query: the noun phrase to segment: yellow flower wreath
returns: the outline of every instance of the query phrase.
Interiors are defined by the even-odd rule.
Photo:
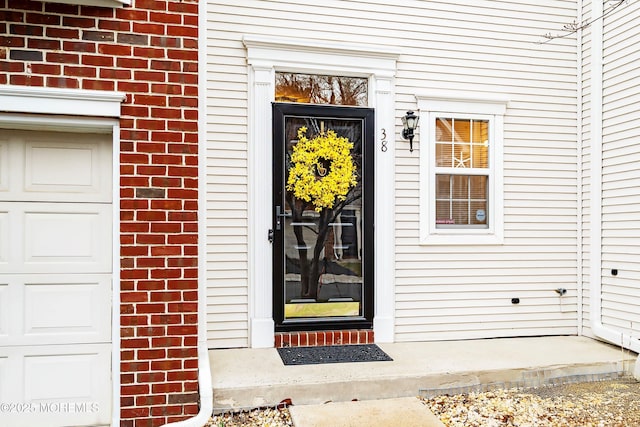
[[[311,139],[306,138],[307,127],[301,127],[298,131],[298,141],[294,147],[291,156],[292,165],[289,171],[286,188],[288,191],[292,191],[296,198],[312,203],[318,213],[324,208],[332,208],[336,200],[345,200],[350,189],[356,185],[356,171],[350,151],[354,145],[345,137],[338,137],[334,130],[330,130]]]

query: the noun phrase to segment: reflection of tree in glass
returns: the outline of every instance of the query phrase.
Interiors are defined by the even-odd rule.
[[[301,280],[301,297],[317,299],[319,292],[319,287],[321,272],[321,256],[331,228],[330,224],[335,223],[344,209],[362,197],[362,181],[361,177],[362,165],[362,136],[360,123],[356,124],[352,121],[343,121],[308,118],[306,119],[292,119],[287,125],[285,141],[295,142],[297,135],[297,130],[302,126],[307,126],[309,139],[320,133],[322,128],[326,130],[332,129],[340,136],[348,138],[354,145],[352,152],[352,157],[358,176],[356,185],[348,192],[344,201],[336,200],[332,209],[324,208],[316,215],[317,229],[309,226],[294,225],[293,230],[298,248],[299,264]],[[286,202],[291,212],[291,219],[293,224],[305,224],[303,216],[306,212],[315,213],[313,202],[308,202],[295,198],[292,192],[286,190]],[[304,230],[311,232],[316,237],[312,245],[307,245],[305,241]],[[288,144],[286,163],[287,177],[290,166],[290,156],[293,144]],[[312,248],[313,253],[309,254],[307,247]]]
[[[276,73],[276,101],[283,102],[296,102],[316,104],[353,105],[366,106],[367,102],[367,95],[368,81],[364,78],[337,76],[314,75],[287,73]]]

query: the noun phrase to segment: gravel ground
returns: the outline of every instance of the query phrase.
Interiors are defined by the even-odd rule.
[[[487,392],[463,394],[448,396],[437,396],[423,400],[435,415],[439,417],[447,427],[549,426],[602,427],[625,427],[640,426],[640,383],[631,379],[612,380],[541,387],[524,391],[520,390],[498,390]]]
[[[293,426],[288,409],[284,408],[280,409],[274,408],[265,408],[239,412],[226,413],[215,415],[209,420],[205,427],[237,427],[241,426],[262,427],[286,427]]]
[[[547,386],[525,390],[496,390],[488,392],[437,396],[421,399],[439,419],[448,427],[501,427],[506,426],[539,427],[625,427],[640,426],[640,383],[632,379],[617,379],[594,382]],[[287,427],[293,425],[287,409],[266,408],[240,412],[217,415],[211,418],[206,427],[232,427],[241,426],[264,427]]]

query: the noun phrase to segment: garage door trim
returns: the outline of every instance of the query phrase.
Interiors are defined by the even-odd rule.
[[[111,362],[112,408],[112,425],[120,425],[120,316],[119,271],[119,211],[120,201],[119,186],[120,130],[119,121],[121,105],[126,96],[120,92],[57,89],[30,87],[0,86],[0,104],[3,110],[0,114],[0,127],[15,129],[46,130],[51,129],[73,132],[89,132],[110,133],[112,137],[112,204],[113,208],[112,235],[112,328],[111,332],[112,352]]]

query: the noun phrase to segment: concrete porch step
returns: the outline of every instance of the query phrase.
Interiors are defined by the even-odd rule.
[[[600,375],[620,373],[632,373],[637,354],[585,337],[568,336],[486,339],[478,340],[380,344],[380,348],[392,357],[394,361],[291,366],[285,366],[275,349],[239,349],[209,350],[213,388],[214,410],[273,406],[285,399],[291,399],[294,405],[322,404],[326,402],[341,402],[399,398],[431,393],[435,390],[460,391],[489,384],[496,384],[534,386],[558,381],[570,377],[595,378]]]
[[[423,427],[444,427],[443,423],[422,403],[415,397],[365,401],[345,402],[339,402],[320,405],[291,406],[290,412],[295,427],[361,427],[384,426]]]

